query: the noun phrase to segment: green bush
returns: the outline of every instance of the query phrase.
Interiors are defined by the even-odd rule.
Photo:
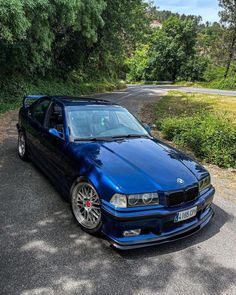
[[[235,90],[236,88],[236,83],[235,68],[235,64],[232,65],[227,78],[225,80],[224,76],[225,72],[225,67],[212,64],[209,64],[205,72],[203,77],[205,81],[201,86],[209,88],[219,89],[226,90]]]
[[[228,118],[219,118],[215,115],[202,113],[191,117],[167,118],[159,122],[164,138],[172,141],[177,144],[193,151],[197,157],[204,159],[208,162],[224,167],[236,167],[236,128]]]
[[[204,79],[206,82],[210,82],[215,80],[219,80],[223,78],[224,76],[225,71],[225,67],[215,65],[211,63],[210,63],[206,69],[205,73],[204,74]]]
[[[236,77],[234,76],[230,77],[229,77],[225,79],[216,80],[212,81],[209,85],[209,87],[220,89],[232,90],[236,90]]]

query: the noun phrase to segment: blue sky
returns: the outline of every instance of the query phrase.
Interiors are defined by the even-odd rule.
[[[220,20],[219,19],[218,14],[219,8],[218,4],[218,0],[154,0],[155,5],[161,9],[159,10],[169,10],[173,12],[175,12],[187,14],[200,15],[203,17],[203,21],[211,21],[211,22]]]

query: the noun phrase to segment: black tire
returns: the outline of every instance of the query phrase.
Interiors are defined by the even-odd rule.
[[[21,160],[25,161],[29,161],[29,155],[28,148],[26,142],[26,137],[24,131],[20,130],[18,133],[18,154]]]
[[[96,190],[92,184],[88,181],[83,178],[79,178],[72,186],[71,191],[71,209],[74,217],[76,221],[82,229],[84,231],[90,234],[94,235],[98,235],[101,233],[101,229],[103,224],[102,220],[102,216],[99,196]],[[90,195],[89,197],[85,198],[81,194],[81,190],[83,190],[83,185],[87,189],[93,191],[93,196]],[[86,215],[89,216],[90,214],[90,221],[86,220]],[[84,212],[84,217],[81,212]]]

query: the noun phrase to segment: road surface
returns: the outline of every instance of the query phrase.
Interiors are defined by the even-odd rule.
[[[119,252],[107,246],[106,242],[100,238],[93,237],[81,231],[72,217],[69,204],[65,202],[57,191],[42,173],[30,163],[24,163],[18,158],[16,150],[16,134],[15,125],[17,117],[17,112],[12,112],[0,117],[0,256],[0,294],[42,295],[99,294],[192,294],[236,294],[236,207],[232,202],[225,200],[219,192],[215,199],[214,207],[216,214],[211,223],[199,233],[187,239],[164,245],[125,252]],[[165,92],[163,88],[146,86],[142,87],[134,86],[122,91],[102,95],[98,97],[108,98],[127,107],[136,114],[140,111],[143,102],[157,101]]]
[[[210,94],[214,94],[232,96],[236,96],[236,91],[229,90],[225,90],[211,89],[205,88],[187,87],[183,86],[167,85],[130,85],[130,87],[150,89],[151,90],[155,89],[156,90],[160,90],[164,91],[175,90],[187,92],[194,92]]]

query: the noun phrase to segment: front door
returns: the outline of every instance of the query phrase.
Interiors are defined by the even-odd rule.
[[[68,178],[71,172],[72,166],[71,168],[69,156],[67,152],[69,142],[67,140],[65,136],[65,116],[62,107],[56,103],[53,102],[50,107],[45,121],[45,127],[41,139],[42,152],[43,152],[45,160],[45,164],[48,171],[52,176],[62,187],[67,189],[68,183]],[[51,130],[57,131],[57,134],[51,132]]]

